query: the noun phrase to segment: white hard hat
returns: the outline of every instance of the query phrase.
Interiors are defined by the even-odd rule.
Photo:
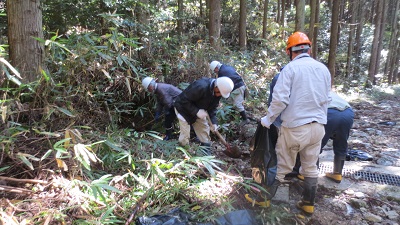
[[[213,71],[214,71],[217,66],[219,68],[222,64],[218,61],[212,61],[210,64],[210,70]]]
[[[230,96],[230,92],[232,91],[234,87],[234,83],[233,82],[230,78],[226,77],[220,77],[216,79],[216,85],[218,88],[222,96],[222,97],[227,98]]]
[[[142,82],[143,87],[147,90],[149,85],[150,85],[150,84],[154,79],[150,77],[147,77],[143,79]]]

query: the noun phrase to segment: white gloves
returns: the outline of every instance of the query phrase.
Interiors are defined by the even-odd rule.
[[[205,119],[208,114],[204,109],[199,109],[199,110],[196,115],[199,119]]]
[[[261,122],[262,126],[263,126],[269,129],[271,124],[269,121],[268,117],[266,116],[265,116],[261,118]]]
[[[216,124],[212,124],[212,126],[210,126],[210,130],[214,133],[218,130],[220,126]]]

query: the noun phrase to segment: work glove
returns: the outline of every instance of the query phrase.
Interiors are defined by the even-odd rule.
[[[268,117],[266,116],[265,116],[261,118],[261,125],[269,129],[271,124],[269,121]]]
[[[218,130],[220,126],[216,124],[212,124],[210,127],[210,129],[214,134],[217,130],[218,132]]]
[[[159,122],[158,121],[160,117],[160,115],[161,113],[157,111],[155,114],[155,122]]]
[[[199,109],[199,110],[196,114],[196,116],[200,119],[205,119],[208,115],[208,113],[203,109]]]

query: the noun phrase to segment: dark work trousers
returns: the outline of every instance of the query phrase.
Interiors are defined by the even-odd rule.
[[[326,145],[329,139],[333,139],[333,147],[334,155],[339,157],[345,159],[348,149],[348,140],[351,128],[352,128],[354,117],[354,113],[352,109],[348,108],[342,111],[336,109],[328,108],[327,123],[325,126],[325,135],[322,140],[321,147],[321,151],[322,153],[322,148]]]
[[[327,143],[329,139],[333,139],[333,147],[334,155],[343,159],[345,159],[347,154],[348,148],[348,141],[350,130],[352,127],[354,119],[354,113],[352,109],[348,108],[343,111],[331,108],[328,108],[327,123],[325,126],[325,135],[322,140],[321,147],[321,152],[322,154],[322,149]],[[292,172],[286,176],[291,177],[295,176],[299,173],[299,169],[301,165],[299,155],[297,155],[296,162]],[[319,164],[318,160],[317,165]]]
[[[176,117],[176,116],[175,112],[174,107],[172,107],[167,111],[165,111],[165,116],[164,125],[165,129],[171,129],[174,121]]]

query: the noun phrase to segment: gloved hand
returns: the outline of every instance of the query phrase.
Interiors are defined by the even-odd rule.
[[[261,122],[262,126],[263,126],[269,129],[271,124],[269,121],[270,120],[266,117],[268,116],[265,116],[261,118]]]
[[[196,116],[200,119],[205,119],[208,114],[204,109],[199,109],[199,110],[196,114]]]
[[[155,114],[155,122],[159,122],[158,121],[160,117],[160,115],[161,113],[157,111]]]
[[[218,130],[220,126],[216,124],[212,124],[212,126],[210,126],[210,129],[214,134],[217,130],[218,132]]]

